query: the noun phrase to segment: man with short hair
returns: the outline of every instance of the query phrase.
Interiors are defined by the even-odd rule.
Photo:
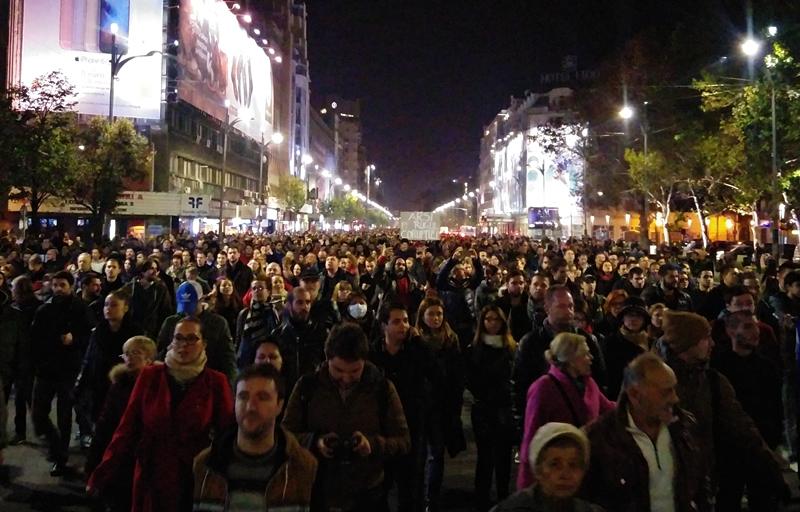
[[[769,360],[758,353],[760,335],[758,322],[751,310],[740,310],[728,314],[723,321],[732,348],[714,358],[713,367],[728,378],[744,411],[751,417],[769,448],[775,450],[782,439],[783,425],[783,408],[781,400],[782,379],[779,369]],[[720,456],[722,462],[719,464],[720,486],[717,504],[718,510],[741,510],[740,504],[745,486],[747,487],[748,510],[777,510],[777,500],[755,480],[742,471],[736,458],[727,459],[727,455],[724,451]]]
[[[784,481],[781,468],[750,417],[743,409],[728,379],[716,370],[708,366],[713,346],[710,326],[705,318],[694,313],[665,310],[663,320],[663,335],[654,348],[673,370],[678,380],[677,392],[682,405],[696,417],[698,425],[698,446],[706,464],[711,468],[712,484],[716,485],[720,481],[718,462],[723,454],[744,472],[744,476],[765,492],[784,498],[789,491]]]
[[[640,297],[643,290],[644,290],[646,283],[645,272],[640,266],[632,266],[627,272],[626,278],[618,280],[614,285],[612,289],[622,289],[630,296]]]
[[[469,277],[464,267],[464,248],[459,246],[453,253],[439,272],[436,279],[436,288],[444,305],[445,315],[449,324],[459,337],[460,343],[463,349],[470,343],[474,334],[475,324],[474,297],[475,291],[483,279],[483,268],[476,252],[472,249],[470,256],[475,272]]]
[[[289,400],[282,425],[296,435],[302,445],[312,447],[312,452],[320,462],[317,478],[318,493],[313,497],[312,510],[337,510],[353,512],[369,512],[387,510],[386,498],[383,487],[385,464],[387,460],[408,453],[410,445],[410,437],[402,405],[394,385],[367,359],[369,350],[366,336],[358,325],[347,323],[334,327],[325,343],[325,360],[316,371],[298,382]]]
[[[714,341],[713,357],[716,358],[724,353],[731,351],[732,347],[726,324],[726,318],[731,314],[743,311],[755,315],[756,307],[755,299],[750,290],[740,285],[730,287],[725,297],[726,308],[712,324],[712,337]],[[763,322],[757,321],[757,326],[759,333],[759,342],[756,349],[759,354],[767,358],[780,370],[784,367],[779,343],[772,328]]]
[[[213,257],[210,261],[208,257],[202,250],[197,250],[195,256],[195,260],[199,278],[213,286],[216,281],[218,274],[217,268],[213,265]]]
[[[385,482],[387,495],[390,491],[392,484],[397,483],[399,500],[399,510],[422,511],[426,505],[423,495],[425,480],[425,464],[428,454],[427,423],[433,419],[431,391],[439,393],[446,384],[441,375],[435,372],[434,362],[435,356],[419,336],[411,332],[407,309],[400,303],[389,303],[382,308],[379,319],[384,335],[382,342],[375,349],[369,358],[396,387],[405,415],[411,441],[410,452],[387,465]],[[438,489],[430,489],[431,508],[438,509]],[[462,403],[457,397],[448,406],[460,411]],[[458,376],[450,375],[454,380]]]
[[[598,325],[604,318],[603,305],[605,301],[605,297],[596,293],[596,279],[594,275],[589,274],[582,277],[580,281],[581,292],[580,296],[587,305],[587,320],[593,325]]]
[[[532,329],[532,323],[528,316],[527,309],[529,301],[529,295],[525,290],[526,286],[525,271],[518,269],[512,269],[507,276],[505,293],[494,302],[503,312],[508,320],[512,335],[515,340],[519,340]]]
[[[280,323],[279,315],[270,302],[271,292],[271,282],[267,279],[257,278],[253,280],[251,287],[252,294],[250,306],[242,310],[237,317],[236,330],[237,366],[240,370],[250,365],[254,361],[256,348],[259,340],[263,339],[271,333]]]
[[[253,272],[240,258],[241,254],[237,245],[231,245],[227,251],[227,265],[220,268],[219,272],[227,277],[233,283],[234,289],[240,299],[246,294],[251,284],[253,277]]]
[[[500,288],[502,275],[501,275],[498,267],[490,264],[484,265],[485,271],[485,278],[477,288],[475,294],[475,313],[477,318],[482,308],[496,301],[498,297]]]
[[[310,507],[318,463],[312,454],[300,445],[292,433],[276,424],[284,405],[286,391],[278,370],[269,365],[257,365],[246,368],[237,378],[235,385],[235,409],[236,427],[215,436],[210,447],[199,453],[194,460],[194,511],[236,511],[277,510],[283,507],[301,510]]]
[[[705,461],[699,455],[696,421],[688,412],[678,407],[679,399],[676,392],[677,380],[673,371],[655,354],[645,353],[636,357],[625,369],[623,388],[615,410],[606,413],[586,428],[591,448],[590,466],[584,479],[581,496],[607,510],[655,511],[713,510]]]
[[[679,284],[680,270],[677,265],[671,264],[665,264],[659,268],[659,281],[643,290],[640,297],[644,300],[648,307],[659,302],[665,304],[668,309],[676,311],[692,311],[693,307],[691,297],[685,292],[679,289]]]
[[[125,284],[121,275],[123,268],[123,263],[119,255],[120,254],[112,254],[107,259],[104,267],[103,276],[103,282],[101,288],[101,295],[104,299],[111,292],[120,288]]]
[[[311,302],[310,317],[322,325],[328,330],[338,321],[337,315],[333,308],[331,300],[321,300],[320,290],[321,284],[319,273],[312,269],[308,269],[303,271],[300,277],[300,287],[308,291],[311,298]]]
[[[533,328],[539,327],[542,323],[547,314],[544,306],[546,293],[552,283],[549,274],[541,272],[536,272],[531,277],[528,292],[528,300],[526,309],[528,318]]]
[[[713,303],[715,299],[711,292],[715,289],[713,271],[708,269],[704,269],[699,272],[697,282],[697,286],[690,288],[689,293],[692,298],[693,307],[695,312],[699,313],[711,322],[715,320],[719,313],[714,314],[715,305]]]
[[[81,367],[91,328],[87,307],[81,299],[72,294],[74,279],[71,273],[62,270],[53,276],[51,283],[53,297],[36,310],[31,329],[31,351],[36,380],[33,392],[32,414],[36,433],[47,438],[49,457],[53,464],[50,472],[51,476],[62,476],[65,472],[72,426],[73,388]],[[53,398],[57,400],[57,414],[58,430],[52,423],[49,417]]]
[[[281,324],[271,333],[271,337],[278,341],[281,353],[284,358],[284,364],[282,372],[286,379],[287,389],[292,389],[302,375],[313,372],[325,359],[324,351],[325,341],[328,333],[325,325],[311,317],[312,298],[308,288],[298,287],[288,294],[286,308],[283,314]]]
[[[136,264],[133,279],[125,287],[130,299],[129,308],[130,314],[135,323],[142,327],[145,334],[152,339],[157,339],[164,320],[174,312],[172,299],[165,284],[159,278],[160,267],[157,259],[151,257]],[[171,337],[172,331],[167,334]]]
[[[703,312],[696,308],[694,309],[710,320],[717,318],[721,312],[725,309],[725,297],[732,287],[739,284],[739,277],[741,270],[733,265],[726,265],[721,268],[719,272],[720,278],[720,283],[709,291],[709,293]]]

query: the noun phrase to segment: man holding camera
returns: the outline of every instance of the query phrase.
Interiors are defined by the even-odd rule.
[[[387,458],[407,453],[410,447],[410,436],[401,402],[393,384],[383,377],[380,371],[368,360],[368,344],[366,336],[358,325],[342,324],[332,330],[326,342],[325,351],[327,359],[316,372],[302,377],[298,382],[289,400],[283,422],[284,427],[296,435],[301,444],[310,448],[320,462],[311,509],[350,512],[370,512],[386,509],[386,498],[383,490],[384,464]]]

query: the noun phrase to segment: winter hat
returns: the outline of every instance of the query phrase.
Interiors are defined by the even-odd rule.
[[[711,335],[711,328],[709,322],[703,317],[697,314],[688,312],[673,311],[668,309],[664,311],[663,320],[663,339],[672,350],[674,352],[678,354],[684,352]]]
[[[622,308],[617,318],[622,318],[628,314],[638,314],[643,318],[647,324],[650,320],[650,316],[646,308],[645,301],[639,297],[632,296],[625,299]]]
[[[531,469],[535,468],[543,451],[546,449],[549,444],[561,437],[567,437],[575,440],[581,448],[584,461],[584,467],[588,469],[590,458],[590,447],[588,439],[583,431],[568,423],[551,422],[544,425],[537,430],[529,446],[528,455],[528,462]]]
[[[202,295],[202,287],[195,281],[186,281],[178,287],[176,292],[177,312],[179,314],[193,315],[197,309],[199,299]]]

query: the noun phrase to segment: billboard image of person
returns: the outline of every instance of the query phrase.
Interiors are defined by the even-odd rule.
[[[247,33],[240,25],[237,18],[222,0],[182,0],[180,5],[179,22],[179,76],[178,89],[180,98],[222,121],[236,121],[235,128],[257,141],[263,135],[267,140],[273,131],[273,99],[272,76],[270,60],[261,47]]]
[[[11,75],[11,84],[29,84],[38,77],[55,70],[62,71],[76,90],[76,111],[83,114],[104,115],[108,114],[111,71],[110,56],[114,40],[117,54],[142,55],[152,51],[162,51],[163,4],[161,0],[26,0],[22,5],[22,33],[12,32],[17,46],[21,44],[20,67]],[[114,111],[117,116],[144,119],[159,119],[161,114],[162,83],[161,74],[162,57],[157,55],[130,60],[118,73],[115,85]],[[116,38],[112,38],[112,24],[116,29]]]

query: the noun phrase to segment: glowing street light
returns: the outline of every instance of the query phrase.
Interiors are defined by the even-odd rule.
[[[271,142],[274,144],[281,144],[284,140],[284,136],[279,132],[274,132],[271,137]]]
[[[770,37],[774,37],[777,35],[778,31],[778,30],[777,26],[772,25],[774,26],[769,26],[767,30],[768,34]]]
[[[597,195],[600,197],[602,197],[604,194],[604,192],[602,191],[597,191]]]
[[[330,171],[328,170],[323,168],[323,169],[321,172],[321,176],[324,178],[328,179],[332,177],[332,175]]]
[[[352,191],[351,190],[352,187],[349,184],[345,184],[343,188],[345,191],[346,192]]]
[[[314,162],[313,161],[313,157],[311,155],[307,154],[303,154],[301,159],[301,163],[304,165],[309,165]]]
[[[119,30],[119,26],[115,21],[113,24],[112,22],[109,28],[111,34],[116,35],[118,34]]]
[[[633,108],[628,105],[624,105],[620,110],[618,114],[621,119],[627,120],[631,119],[634,115],[635,113]]]
[[[748,57],[755,57],[760,51],[762,43],[751,37],[747,37],[740,45],[740,49],[743,54]]]
[[[335,177],[334,184],[337,186],[341,186],[342,184],[342,179],[339,177],[337,177],[336,179]]]

